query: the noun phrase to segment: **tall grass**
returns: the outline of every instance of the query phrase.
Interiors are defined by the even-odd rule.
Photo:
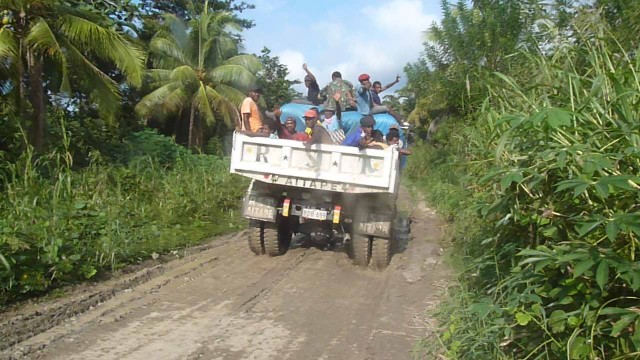
[[[524,54],[523,70],[510,75],[495,74],[487,79],[488,97],[476,123],[460,132],[462,140],[452,140],[444,151],[449,153],[442,162],[425,168],[422,173],[457,174],[456,180],[442,178],[441,185],[426,187],[429,193],[452,188],[451,197],[459,199],[460,206],[440,206],[455,217],[457,239],[456,248],[468,266],[461,270],[461,287],[450,308],[445,308],[443,342],[450,357],[460,359],[628,359],[640,357],[640,198],[640,83],[639,79],[640,61],[619,46],[597,14],[585,13],[576,19],[573,28],[575,37],[559,44],[552,53]],[[429,151],[424,153],[430,161],[439,159]]]
[[[130,263],[183,246],[195,244],[210,236],[240,227],[237,205],[247,186],[247,182],[228,173],[228,160],[208,155],[192,155],[164,137],[147,131],[133,136],[130,140],[136,144],[144,143],[150,155],[137,154],[135,146],[122,146],[127,154],[125,163],[116,163],[96,152],[91,153],[89,166],[75,171],[66,136],[60,149],[37,159],[29,148],[14,162],[5,162],[2,170],[4,194],[0,201],[0,304],[44,291],[62,284],[90,278],[102,271],[109,271]]]

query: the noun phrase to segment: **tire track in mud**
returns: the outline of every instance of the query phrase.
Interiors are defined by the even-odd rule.
[[[222,256],[225,263],[237,264],[247,257],[244,240],[245,231],[216,240],[214,245],[208,246],[203,251],[147,269],[109,283],[102,284],[89,295],[76,300],[62,302],[45,311],[36,310],[30,314],[31,323],[24,321],[25,315],[14,316],[0,325],[4,333],[15,331],[12,337],[12,343],[0,353],[0,359],[17,359],[46,352],[46,348],[54,346],[65,337],[75,337],[91,327],[120,326],[128,321],[131,315],[145,308],[149,309],[174,297],[181,297],[184,290],[215,272],[224,274],[221,278],[235,278],[234,274],[248,272],[253,266],[251,261],[245,261],[245,267],[232,269],[219,269]],[[320,250],[312,248],[304,250],[293,257],[272,258],[249,255],[255,261],[266,261],[270,265],[267,271],[250,283],[240,282],[236,288],[226,292],[225,297],[233,299],[234,306],[230,315],[249,312],[272,288],[286,279],[289,273],[307,258]],[[220,254],[221,247],[225,247],[224,253]],[[52,316],[57,320],[49,323]],[[60,311],[64,311],[63,316],[58,315]]]
[[[19,311],[16,315],[11,311],[0,315],[0,359],[11,358],[16,354],[11,355],[11,348],[68,321],[98,307],[116,297],[146,285],[147,289],[138,296],[129,298],[128,302],[133,302],[141,299],[147,294],[156,292],[171,282],[217,261],[217,257],[200,259],[217,248],[231,245],[242,237],[247,232],[243,231],[213,239],[210,243],[184,250],[182,258],[177,258],[173,255],[168,255],[164,263],[123,275],[107,281],[101,284],[81,286],[65,299],[48,304],[35,303],[27,306],[32,309]],[[18,354],[26,355],[36,350],[41,350],[47,344],[23,344]],[[116,309],[106,309],[91,318],[101,318],[116,312]],[[184,268],[182,272],[160,282],[153,282],[158,278]],[[47,341],[47,343],[54,341],[65,335],[61,334]]]
[[[282,269],[273,269],[269,271],[273,274],[266,274],[252,286],[260,286],[257,291],[254,290],[248,291],[248,294],[241,294],[239,298],[247,300],[242,300],[239,305],[235,309],[236,312],[250,312],[260,299],[268,294],[273,288],[284,280],[289,274],[292,271],[306,258],[318,252],[320,250],[313,248],[305,250],[298,255],[290,262],[286,268]],[[258,285],[266,283],[268,284],[266,286]]]

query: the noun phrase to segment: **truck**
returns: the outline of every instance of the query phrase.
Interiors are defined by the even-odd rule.
[[[246,136],[235,132],[232,143],[230,171],[252,179],[242,205],[242,215],[250,221],[247,236],[249,249],[256,255],[281,256],[289,249],[293,234],[303,234],[317,247],[331,248],[341,242],[344,246],[356,265],[382,270],[388,266],[394,246],[394,231],[393,224],[396,217],[396,202],[399,186],[400,155],[397,149],[366,149],[337,145],[315,144],[308,147],[301,141]]]

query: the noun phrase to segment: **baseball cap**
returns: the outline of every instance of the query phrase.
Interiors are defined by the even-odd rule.
[[[336,108],[335,107],[333,104],[328,104],[323,107],[323,111],[335,111]]]
[[[368,115],[361,118],[360,123],[362,127],[373,127],[375,124],[375,120],[372,115]]]
[[[359,74],[358,81],[363,82],[361,81],[366,81],[370,79],[370,76],[368,74],[364,73],[360,75]]]
[[[316,111],[309,109],[304,113],[304,117],[307,118],[313,118],[317,116],[317,115]]]

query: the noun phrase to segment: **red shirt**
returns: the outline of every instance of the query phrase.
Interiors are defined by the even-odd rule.
[[[285,139],[301,141],[306,141],[310,139],[310,138],[306,133],[302,132],[296,132],[292,134],[287,130],[283,127],[279,133],[279,138],[281,139]]]

